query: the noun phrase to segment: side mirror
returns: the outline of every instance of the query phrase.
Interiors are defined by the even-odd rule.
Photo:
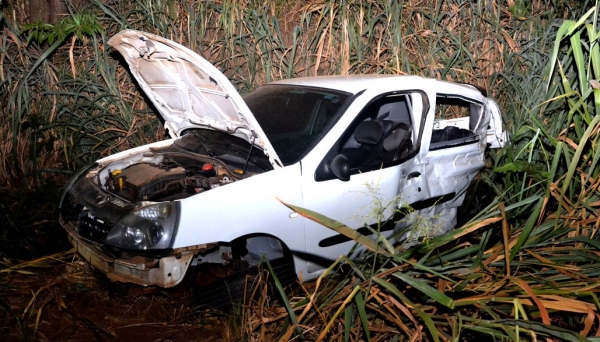
[[[350,177],[350,166],[347,157],[343,154],[339,154],[334,157],[330,164],[330,169],[334,176],[342,181],[349,181]]]

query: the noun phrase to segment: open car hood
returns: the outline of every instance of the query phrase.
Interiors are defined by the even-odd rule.
[[[276,168],[282,165],[266,136],[244,101],[228,79],[209,62],[184,46],[156,35],[134,30],[123,30],[108,41],[111,46],[121,53],[128,64],[134,77],[165,120],[165,126],[172,137],[177,137],[185,130],[191,128],[207,128],[227,132],[261,148],[268,157],[272,165]]]

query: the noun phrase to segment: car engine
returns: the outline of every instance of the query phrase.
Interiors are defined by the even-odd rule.
[[[160,163],[137,163],[123,169],[110,170],[103,183],[106,190],[120,197],[133,203],[143,201],[169,201],[183,198],[230,183],[234,180],[231,174],[225,166],[212,159],[203,161],[186,155],[171,154],[165,155]]]

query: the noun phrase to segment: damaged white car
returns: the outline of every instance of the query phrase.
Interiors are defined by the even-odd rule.
[[[419,216],[432,218],[429,234],[438,235],[454,227],[457,209],[471,180],[484,166],[484,150],[503,146],[506,138],[497,104],[473,86],[412,76],[374,75],[315,77],[283,80],[262,87],[242,98],[223,74],[201,57],[179,44],[148,33],[128,30],[115,35],[108,43],[124,57],[135,79],[164,119],[165,126],[173,138],[122,152],[100,160],[74,177],[67,187],[61,203],[61,221],[72,243],[83,257],[114,281],[169,287],[177,285],[192,266],[213,265],[234,265],[241,272],[258,264],[262,258],[280,262],[281,269],[294,276],[301,274],[304,281],[315,278],[338,257],[351,251],[353,241],[295,213],[277,200],[311,209],[370,235],[369,226],[377,228],[386,236],[396,233],[398,241],[407,237],[411,223],[410,217],[402,217],[400,207],[410,205]],[[373,214],[381,203],[390,203],[379,217]]]

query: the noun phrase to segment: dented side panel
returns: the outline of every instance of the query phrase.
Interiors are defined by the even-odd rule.
[[[396,229],[407,232],[398,238],[407,248],[423,237],[440,235],[454,228],[456,224],[457,208],[463,203],[466,191],[472,180],[485,165],[484,154],[488,142],[488,129],[494,108],[499,113],[497,106],[489,106],[490,101],[484,97],[468,91],[465,87],[445,82],[438,82],[437,87],[426,90],[431,101],[431,107],[426,121],[420,155],[422,180],[407,180],[406,184],[413,182],[422,183],[419,187],[422,196],[425,200],[409,203],[415,211],[398,222]],[[464,117],[436,119],[437,98],[451,98],[468,105],[470,114]],[[436,140],[443,131],[461,133],[454,137],[450,134],[440,141]],[[471,131],[472,137],[465,133]],[[406,188],[402,194],[406,194]]]

